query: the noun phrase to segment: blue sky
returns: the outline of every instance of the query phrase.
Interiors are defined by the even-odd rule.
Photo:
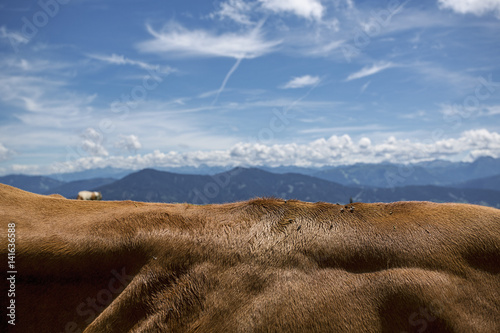
[[[351,0],[310,0],[138,1],[50,0],[32,1],[8,0],[0,3],[0,173],[46,174],[77,171],[108,166],[135,169],[147,167],[265,165],[317,166],[380,162],[408,163],[438,159],[469,161],[481,156],[500,156],[500,0],[359,1]]]

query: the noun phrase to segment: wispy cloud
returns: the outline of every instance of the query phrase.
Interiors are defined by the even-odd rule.
[[[0,30],[0,38],[8,40],[12,47],[16,48],[18,44],[27,44],[30,40],[18,32],[8,31],[6,27],[1,25]]]
[[[443,116],[448,117],[460,117],[465,120],[474,117],[484,117],[495,116],[500,115],[500,105],[483,105],[479,104],[475,107],[465,106],[463,103],[459,104],[450,104],[444,103],[439,105],[440,108],[439,111]]]
[[[48,76],[53,77],[66,77],[71,76],[70,71],[75,69],[75,63],[63,61],[52,61],[48,59],[38,58],[5,57],[0,60],[0,70],[3,74],[18,75],[37,75],[41,73],[46,77]]]
[[[304,134],[318,134],[327,135],[333,133],[354,132],[358,133],[380,131],[387,131],[389,127],[376,124],[367,124],[369,125],[352,126],[348,126],[326,127],[315,127],[304,129],[299,131],[299,133]]]
[[[15,153],[10,149],[9,149],[6,147],[1,143],[0,144],[0,162],[7,160]]]
[[[155,37],[155,39],[138,44],[139,50],[144,52],[163,53],[177,55],[183,55],[197,57],[224,57],[235,58],[236,62],[226,75],[220,87],[215,93],[216,96],[212,104],[216,103],[220,95],[224,90],[230,78],[240,65],[242,60],[256,58],[273,51],[282,42],[278,41],[268,41],[263,38],[262,27],[265,21],[261,20],[254,28],[247,32],[238,34],[234,33],[227,33],[219,35],[215,35],[210,32],[203,30],[189,30],[176,23],[172,22],[169,24],[160,32],[155,31],[151,26],[147,26],[148,31]],[[237,1],[229,4],[236,6],[244,6]]]
[[[64,90],[65,82],[40,77],[12,75],[0,75],[0,100],[29,112],[47,116],[49,119],[50,116],[59,117],[63,115],[74,115],[78,113],[85,112],[97,95],[81,94]],[[21,119],[24,115],[15,115]]]
[[[118,65],[129,65],[136,66],[142,69],[149,70],[153,70],[158,71],[161,67],[158,65],[154,65],[141,61],[129,59],[122,55],[113,54],[110,56],[101,55],[93,54],[89,54],[88,57],[111,64]],[[161,72],[165,74],[175,71],[175,69],[168,67],[161,68]]]
[[[306,76],[296,77],[295,77],[289,81],[289,82],[282,86],[283,89],[291,89],[300,88],[317,85],[322,80],[317,76],[304,75]]]
[[[367,89],[371,82],[372,81],[370,81],[366,82],[362,87],[361,86],[360,93],[364,93],[366,89]]]
[[[154,39],[137,44],[138,49],[143,52],[160,53],[175,56],[206,57],[228,57],[238,59],[248,59],[255,58],[274,51],[281,41],[265,39],[261,30],[262,24],[257,25],[253,30],[237,33],[225,33],[217,35],[205,30],[190,30],[175,22],[171,22],[160,31],[157,31],[147,24],[147,29]]]
[[[486,108],[488,117],[489,116],[491,116],[500,115],[500,105],[495,105],[491,106],[487,106]]]
[[[369,66],[363,67],[360,71],[350,74],[346,79],[346,81],[349,81],[373,75],[378,73],[389,68],[397,66],[394,63],[390,62],[380,62],[372,65],[373,66]]]
[[[423,110],[418,110],[418,111],[411,113],[402,114],[398,115],[398,118],[405,119],[423,119],[427,116],[427,112]]]
[[[322,43],[316,43],[310,47],[307,48],[306,52],[303,52],[307,55],[312,56],[324,56],[329,55],[334,51],[338,51],[345,42],[344,40],[336,40],[334,41]]]
[[[441,89],[447,88],[453,90],[457,95],[470,94],[478,83],[478,78],[465,71],[447,69],[447,64],[423,62],[415,62],[407,67],[418,73],[424,81],[439,85]]]

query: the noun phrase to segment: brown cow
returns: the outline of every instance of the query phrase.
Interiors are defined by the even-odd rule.
[[[6,234],[15,236],[15,273],[8,274],[9,283],[2,283],[3,310],[15,300],[15,326],[5,323],[6,328],[16,332],[329,332],[500,332],[500,210],[473,205],[412,202],[370,204],[356,203],[345,206],[274,199],[260,199],[220,205],[159,204],[131,202],[94,202],[58,199],[29,193],[0,184],[0,216],[2,235],[1,257],[7,262]],[[14,287],[15,297],[5,297]]]

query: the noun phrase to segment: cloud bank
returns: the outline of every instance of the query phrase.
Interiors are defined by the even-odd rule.
[[[196,167],[201,165],[216,166],[284,166],[319,167],[323,166],[362,163],[379,163],[383,162],[402,163],[414,163],[436,159],[457,160],[471,161],[482,156],[491,156],[500,159],[500,134],[483,129],[466,131],[456,138],[447,138],[432,142],[420,142],[390,137],[383,142],[375,143],[369,138],[363,137],[356,141],[347,135],[319,139],[305,144],[292,143],[288,144],[239,143],[225,150],[182,152],[171,151],[166,153],[156,150],[152,153],[129,156],[105,156],[100,152],[94,156],[90,156],[73,159],[41,168],[18,165],[9,170],[0,170],[3,174],[16,172],[49,174],[56,173],[73,172],[96,168],[111,167],[137,170],[150,167],[170,167],[191,166]],[[124,137],[123,143],[124,147],[135,149],[141,148],[136,136]]]

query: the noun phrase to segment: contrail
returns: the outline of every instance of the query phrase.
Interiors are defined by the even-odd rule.
[[[229,79],[235,71],[239,66],[241,62],[241,61],[248,55],[244,54],[238,57],[236,62],[227,74],[221,86],[217,92],[216,96],[213,102],[212,101],[212,106],[217,103],[218,99],[220,95],[223,91]],[[259,22],[252,31],[252,35],[258,33],[267,19],[267,17],[266,17],[260,21]]]
[[[220,95],[223,91],[224,90],[227,83],[232,74],[233,74],[240,64],[243,58],[244,57],[240,57],[230,70],[227,74],[221,86],[217,92],[216,96],[213,102],[212,103],[212,107],[217,102]]]

